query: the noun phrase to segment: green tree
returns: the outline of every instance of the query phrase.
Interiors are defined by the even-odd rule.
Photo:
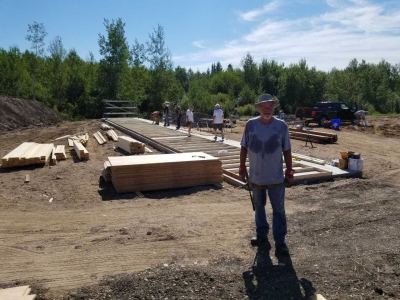
[[[63,45],[61,37],[57,36],[51,41],[48,48],[50,55],[48,63],[49,74],[48,75],[49,89],[55,105],[63,99],[65,98],[65,78],[63,62],[66,55],[66,51]]]
[[[106,35],[99,34],[98,42],[100,49],[100,54],[104,57],[100,60],[99,75],[99,85],[102,97],[110,99],[118,99],[118,93],[121,83],[121,78],[124,72],[127,72],[128,66],[128,60],[130,57],[129,47],[126,40],[125,33],[125,23],[119,18],[115,20],[104,19],[104,25],[106,29]]]
[[[150,68],[154,70],[167,70],[172,68],[172,63],[169,49],[165,46],[165,35],[163,27],[160,25],[158,25],[149,36],[149,40],[147,43],[147,52],[148,56],[147,58],[150,64]]]
[[[143,66],[144,63],[147,59],[147,55],[145,45],[140,43],[139,42],[136,38],[130,50],[131,58],[131,65],[135,66],[133,67],[138,67]]]
[[[260,83],[259,76],[259,72],[257,64],[254,61],[252,56],[248,53],[243,59],[242,62],[244,73],[244,82],[256,93],[258,93],[259,89],[259,81]]]
[[[44,45],[45,47],[44,39],[47,34],[43,23],[39,23],[35,21],[31,24],[28,24],[28,32],[26,36],[27,41],[31,42],[31,49],[34,50],[35,56],[36,57],[32,57],[31,65],[32,67],[32,98],[35,99],[36,97],[36,81],[37,71],[38,65],[37,58],[42,56],[44,53]]]

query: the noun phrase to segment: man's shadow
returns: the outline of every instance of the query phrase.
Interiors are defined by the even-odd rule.
[[[249,270],[243,273],[243,278],[246,290],[246,293],[249,299],[277,299],[282,300],[287,299],[291,299],[295,300],[300,299],[306,300],[313,299],[313,295],[315,295],[316,291],[311,282],[303,278],[299,280],[294,269],[290,255],[277,255],[278,263],[274,265],[270,257],[270,248],[263,246],[265,247],[258,247],[256,255],[253,264]]]

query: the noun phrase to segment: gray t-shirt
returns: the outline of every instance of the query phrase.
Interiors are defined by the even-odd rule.
[[[274,117],[270,124],[265,124],[261,122],[260,117],[256,117],[247,122],[241,141],[241,146],[247,148],[250,165],[250,173],[249,171],[250,182],[259,185],[265,185],[282,183],[284,181],[282,152],[289,150],[291,146],[289,137],[288,128],[285,122]]]

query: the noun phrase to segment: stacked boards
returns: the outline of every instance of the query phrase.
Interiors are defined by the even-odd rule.
[[[323,132],[321,131],[310,130],[296,129],[290,128],[289,131],[290,137],[293,139],[301,140],[324,144],[337,142],[338,139],[337,134]]]
[[[106,134],[110,140],[112,140],[116,142],[118,141],[118,136],[113,129],[109,129],[111,130],[107,130],[106,133]]]
[[[101,131],[97,131],[97,132],[93,134],[93,135],[97,142],[101,145],[107,142],[107,141],[104,137],[100,132]]]
[[[117,147],[121,149],[130,154],[140,154],[145,153],[145,144],[138,141],[130,137],[126,136],[119,136],[118,141],[116,144]]]
[[[24,142],[1,159],[1,163],[3,168],[24,166],[42,164],[46,164],[50,160],[52,152],[53,152],[54,144],[40,144],[32,142]]]
[[[104,172],[106,177],[111,178],[112,184],[118,193],[168,189],[186,187],[209,184],[220,184],[223,179],[223,174],[221,162],[219,159],[202,152],[191,152],[189,153],[181,153],[141,156],[127,156],[109,157],[104,166],[108,169]]]
[[[75,152],[80,160],[88,160],[89,158],[89,153],[85,147],[83,146],[81,142],[74,140],[73,143],[73,145]]]
[[[35,294],[30,294],[31,292],[31,288],[27,285],[23,286],[18,286],[9,288],[1,289],[0,290],[0,299],[3,300],[33,300],[37,297],[36,296]]]

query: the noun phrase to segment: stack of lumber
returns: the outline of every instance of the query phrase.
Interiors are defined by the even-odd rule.
[[[80,160],[88,160],[89,158],[89,153],[85,147],[83,146],[81,142],[74,140],[73,142],[73,146],[75,151],[77,155]]]
[[[40,144],[32,142],[24,142],[16,148],[2,158],[1,163],[3,168],[10,167],[15,167],[31,165],[40,164],[45,164],[50,161],[51,155],[55,144]]]
[[[101,131],[97,131],[97,132],[93,134],[93,135],[98,143],[101,145],[107,142],[107,141],[104,137],[100,132]]]
[[[10,288],[0,289],[0,299],[3,300],[33,300],[37,297],[36,296],[35,294],[30,294],[31,290],[31,288],[27,285],[25,286],[19,286]]]
[[[111,129],[106,132],[106,133],[109,139],[110,139],[116,142],[118,141],[118,137],[114,130]]]
[[[138,141],[130,137],[126,136],[119,136],[118,139],[116,146],[128,153],[131,154],[140,154],[145,153],[145,144]]]
[[[54,151],[55,156],[58,162],[60,160],[65,160],[66,158],[65,145],[57,145]]]
[[[57,164],[57,159],[55,155],[55,147],[53,147],[53,148],[50,159],[49,164],[50,165],[52,166]]]
[[[104,162],[104,169],[102,171],[102,177],[104,178],[105,182],[111,182],[111,171],[110,169],[111,165],[109,161],[108,160]]]
[[[310,141],[312,142],[325,144],[328,143],[333,143],[337,142],[338,139],[337,134],[329,133],[324,132],[320,131],[311,130],[297,129],[290,128],[289,131],[290,137],[294,139],[306,141]]]
[[[109,176],[113,185],[117,192],[132,192],[189,187],[198,185],[213,184],[218,184],[222,182],[223,178],[221,161],[217,158],[202,152],[192,152],[190,153],[181,153],[141,156],[127,156],[109,157],[108,162],[105,166],[107,170],[103,173],[105,177]]]
[[[102,130],[106,130],[105,131],[110,129],[112,128],[108,125],[104,123],[103,122],[100,126]]]
[[[68,143],[70,147],[72,147],[74,146],[73,142],[76,141],[80,142],[82,145],[86,145],[89,139],[89,135],[90,134],[86,133],[82,135],[70,136],[68,138]]]

